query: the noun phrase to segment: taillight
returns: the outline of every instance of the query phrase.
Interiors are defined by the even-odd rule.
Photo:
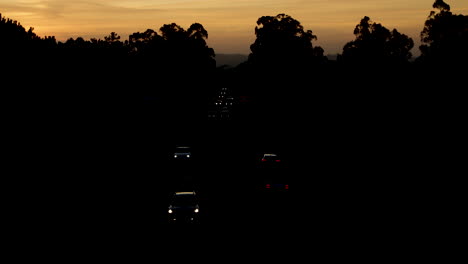
[[[289,189],[289,185],[287,183],[284,188],[287,190]]]
[[[276,162],[281,162],[281,160],[276,160]]]
[[[260,160],[263,162],[264,162],[268,161],[265,159]]]
[[[270,184],[266,184],[265,188],[266,186],[266,189],[270,189],[271,187],[271,185]]]

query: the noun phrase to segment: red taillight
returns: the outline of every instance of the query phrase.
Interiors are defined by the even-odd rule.
[[[270,189],[271,187],[271,185],[270,184],[266,184],[265,188],[266,186],[266,189]]]
[[[265,159],[260,160],[263,162],[264,162],[268,161]]]
[[[287,190],[289,189],[289,185],[287,183],[284,188]]]
[[[281,162],[281,160],[276,160],[276,162]]]

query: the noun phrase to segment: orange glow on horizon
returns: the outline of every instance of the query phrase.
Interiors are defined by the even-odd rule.
[[[64,41],[69,38],[82,37],[86,39],[95,38],[102,39],[111,32],[116,32],[125,40],[130,34],[150,28],[157,31],[163,24],[176,23],[185,28],[196,22],[202,24],[209,33],[208,44],[217,53],[235,53],[248,54],[250,45],[255,40],[254,29],[258,18],[262,16],[274,16],[280,13],[284,13],[301,22],[306,30],[311,29],[318,38],[315,44],[323,47],[326,54],[340,53],[344,44],[354,39],[353,30],[363,16],[369,16],[371,20],[391,29],[395,28],[400,32],[409,36],[415,41],[414,55],[419,45],[419,35],[432,8],[433,0],[358,0],[354,1],[344,0],[217,0],[110,0],[102,0],[96,3],[82,0],[0,0],[0,13],[4,16],[18,21],[26,28],[33,27],[35,33],[41,36],[55,36],[58,41]],[[468,14],[468,0],[446,0],[454,14]]]

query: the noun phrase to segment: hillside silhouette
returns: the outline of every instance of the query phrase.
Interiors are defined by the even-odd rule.
[[[217,67],[235,67],[244,62],[247,61],[248,56],[244,54],[216,54],[216,59]]]

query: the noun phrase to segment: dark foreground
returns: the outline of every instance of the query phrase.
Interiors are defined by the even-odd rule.
[[[28,125],[31,129],[50,126],[47,132],[25,133],[28,155],[38,159],[28,159],[28,164],[23,164],[13,183],[8,186],[8,218],[14,224],[17,237],[34,237],[36,241],[52,239],[56,242],[104,245],[139,243],[146,245],[171,236],[182,237],[189,231],[200,231],[210,237],[226,241],[227,237],[244,236],[245,242],[256,243],[247,237],[262,239],[271,236],[294,239],[301,237],[313,239],[313,244],[326,248],[327,243],[341,243],[357,247],[356,242],[393,244],[393,240],[405,244],[411,243],[409,239],[423,236],[432,201],[425,188],[427,181],[417,168],[419,161],[414,154],[420,151],[418,137],[411,128],[409,118],[398,120],[409,125],[396,126],[388,112],[370,112],[358,108],[348,111],[325,104],[328,108],[315,107],[306,111],[288,111],[288,118],[273,115],[248,117],[248,111],[244,109],[230,109],[235,118],[221,119],[180,119],[175,122],[150,105],[135,103],[127,107],[114,102],[108,104],[110,108],[89,114],[84,121],[81,113],[74,113],[57,126],[57,119],[32,122]],[[171,191],[195,190],[200,196],[200,223],[196,225],[169,225],[167,210]],[[259,159],[264,152],[281,153],[282,165],[276,168],[259,168]],[[194,155],[190,161],[174,162],[173,153],[175,145],[191,145]],[[277,191],[265,190],[265,179],[272,175],[288,183],[288,190]]]

